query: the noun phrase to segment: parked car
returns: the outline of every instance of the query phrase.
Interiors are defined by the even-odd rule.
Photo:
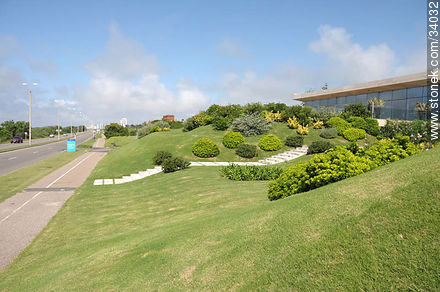
[[[18,136],[14,136],[11,140],[10,142],[13,143],[23,143],[23,139],[22,138]]]
[[[49,136],[50,138],[54,138],[56,136],[54,134],[50,134]]]

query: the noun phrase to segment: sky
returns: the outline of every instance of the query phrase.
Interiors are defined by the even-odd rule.
[[[245,104],[249,102],[283,102],[289,105],[296,104],[291,95],[312,89],[317,91],[327,82],[329,88],[426,71],[426,2],[418,0],[322,1],[318,0],[288,1],[149,1],[117,0],[79,1],[44,1],[0,0],[0,120],[28,120],[29,90],[32,90],[32,122],[34,126],[56,125],[59,116],[62,125],[118,122],[124,116],[131,125],[159,118],[166,114],[175,114],[177,119],[184,119],[206,108],[211,104]]]

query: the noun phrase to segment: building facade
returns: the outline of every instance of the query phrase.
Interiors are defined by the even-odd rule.
[[[173,115],[164,115],[162,119],[163,120],[172,122],[175,121],[175,116]]]
[[[317,91],[294,95],[294,99],[302,102],[307,106],[317,109],[321,107],[334,107],[339,111],[343,110],[344,106],[350,104],[356,104],[360,103],[368,106],[368,100],[375,98],[385,101],[383,107],[375,107],[374,113],[376,118],[381,119],[393,119],[404,120],[427,119],[428,109],[422,110],[419,107],[427,104],[427,98],[429,94],[429,81],[425,72],[421,73],[397,77],[342,87]]]

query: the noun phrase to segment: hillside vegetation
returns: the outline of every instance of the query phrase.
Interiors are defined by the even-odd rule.
[[[239,290],[344,290],[348,291],[383,290],[440,290],[440,254],[438,249],[440,202],[440,182],[438,178],[440,148],[433,149],[378,168],[370,172],[284,199],[272,202],[267,200],[267,182],[238,182],[221,178],[217,167],[195,167],[172,174],[160,174],[128,184],[96,187],[92,185],[94,177],[115,174],[106,167],[122,165],[122,159],[141,157],[149,163],[148,156],[155,151],[141,147],[144,143],[154,148],[162,142],[161,148],[190,155],[190,142],[185,142],[183,133],[159,133],[126,145],[110,154],[100,162],[97,169],[18,259],[0,274],[0,291],[95,290]],[[196,139],[200,132],[191,132],[192,139]],[[166,138],[173,139],[176,146],[166,142]]]

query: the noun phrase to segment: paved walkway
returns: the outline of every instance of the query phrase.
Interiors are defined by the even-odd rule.
[[[227,166],[233,164],[237,165],[250,166],[258,166],[271,165],[280,163],[292,160],[299,157],[307,154],[308,146],[304,144],[304,146],[295,148],[279,154],[261,160],[257,162],[191,162],[189,166]],[[149,169],[128,175],[121,178],[109,179],[97,179],[94,181],[94,185],[104,185],[121,184],[131,182],[137,180],[162,172],[161,166],[158,166],[152,169]]]
[[[81,186],[101,158],[105,156],[106,152],[88,152],[45,177],[24,191],[0,203],[0,269],[2,269],[12,262],[13,260],[41,231],[67,200],[73,195],[75,188]],[[103,147],[105,139],[101,138],[95,142],[94,147]]]

